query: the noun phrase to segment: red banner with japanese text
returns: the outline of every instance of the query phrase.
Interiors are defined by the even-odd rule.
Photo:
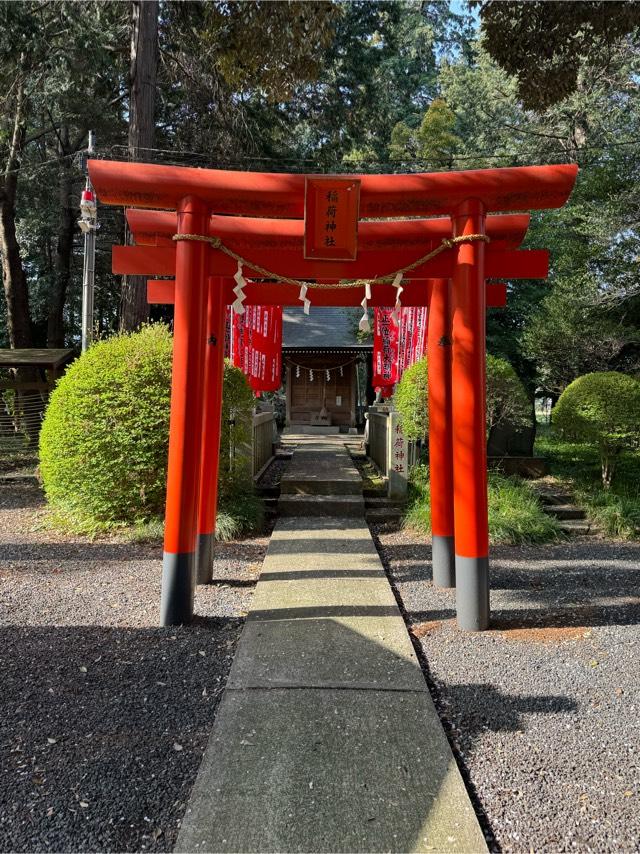
[[[392,316],[393,310],[389,308],[375,308],[374,315],[373,375],[372,380],[372,387],[384,389],[392,388],[398,379],[398,327]]]
[[[252,389],[256,395],[268,391],[276,391],[281,386],[282,356],[282,306],[259,306],[246,306],[243,315],[232,313],[231,355],[233,364],[241,369],[247,378]]]
[[[400,309],[400,321],[398,355],[398,367],[397,376],[399,380],[405,370],[423,357],[426,351],[427,333],[427,307],[409,307]]]
[[[376,308],[374,322],[373,371],[372,387],[382,389],[382,397],[388,397],[393,386],[399,380],[406,369],[422,358],[426,351],[427,331],[427,307],[407,307],[399,309],[399,323],[394,322],[392,308]]]

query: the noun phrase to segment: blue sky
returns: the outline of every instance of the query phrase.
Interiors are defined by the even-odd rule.
[[[465,0],[450,0],[449,4],[452,11],[456,14],[471,14],[477,27],[479,24],[479,15],[477,7],[471,10],[469,9]]]

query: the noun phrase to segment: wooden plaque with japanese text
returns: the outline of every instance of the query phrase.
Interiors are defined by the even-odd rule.
[[[304,255],[305,259],[336,260],[357,260],[357,229],[359,210],[360,180],[351,178],[330,177],[324,178],[315,177],[305,179],[305,222]]]

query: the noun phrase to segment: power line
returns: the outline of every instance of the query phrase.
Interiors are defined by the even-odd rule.
[[[28,163],[12,170],[8,170],[2,174],[5,175],[20,174],[35,174],[50,165],[59,163],[64,160],[77,158],[79,151],[64,155],[60,155],[55,158],[37,163]],[[80,172],[78,177],[81,177]]]
[[[292,156],[248,155],[238,155],[232,158],[212,158],[209,153],[149,147],[139,149],[139,152],[162,156],[152,158],[152,162],[181,165],[178,161],[190,158],[201,160],[211,168],[220,167],[240,167],[247,171],[255,164],[263,163],[289,170],[293,164],[307,171],[312,168],[322,171],[349,172],[358,167],[386,168],[392,170],[425,168],[429,171],[447,171],[446,168],[434,168],[430,160],[423,158],[400,160],[379,160],[368,158],[335,161]],[[582,153],[594,152],[602,155],[612,149],[625,148],[634,152],[640,147],[640,139],[613,142],[597,145],[583,145],[571,151],[560,147],[547,149],[547,157],[534,160],[525,154],[480,151],[471,155],[453,154],[450,159],[451,163],[506,161],[517,164],[520,160],[525,165],[548,165],[555,155],[560,162],[578,159]],[[35,175],[52,165],[59,165],[61,161],[78,158],[79,151],[36,163],[27,163],[3,174],[7,175],[14,174]],[[93,156],[104,159],[109,156],[116,160],[129,161],[128,148],[123,145],[114,145]]]
[[[239,166],[246,170],[253,164],[265,163],[277,166],[283,169],[296,165],[302,167],[314,167],[324,171],[351,171],[358,166],[385,167],[394,170],[413,167],[425,167],[432,171],[447,171],[446,168],[434,169],[431,161],[423,158],[400,160],[379,160],[368,158],[336,161],[290,156],[275,157],[266,155],[239,155],[233,158],[213,158],[207,152],[179,151],[172,149],[146,148],[139,150],[142,154],[146,153],[163,156],[149,158],[149,162],[163,162],[167,165],[181,165],[179,161],[191,158],[203,161],[210,166]],[[572,151],[559,147],[548,149],[544,158],[538,160],[542,164],[548,164],[555,156],[560,162],[575,161],[584,152],[597,152],[604,155],[610,148],[625,146],[635,149],[640,146],[640,140],[626,140],[621,142],[599,145],[585,145]],[[452,164],[457,162],[506,160],[512,162],[522,161],[528,164],[533,164],[533,159],[525,154],[509,153],[493,153],[483,151],[470,155],[452,155],[449,160]],[[117,154],[124,146],[112,146],[109,152],[114,159],[125,160],[130,159]],[[106,151],[100,156],[108,156]]]

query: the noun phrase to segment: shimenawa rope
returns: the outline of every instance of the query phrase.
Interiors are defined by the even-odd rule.
[[[410,264],[395,271],[381,276],[363,279],[345,280],[339,283],[327,284],[317,283],[281,275],[267,269],[245,258],[226,246],[219,237],[184,233],[173,235],[173,241],[187,241],[204,242],[221,251],[241,264],[246,266],[266,278],[273,279],[279,282],[293,285],[297,287],[304,286],[310,289],[326,289],[361,288],[377,284],[390,283],[399,275],[408,273],[437,256],[442,252],[460,244],[480,241],[490,243],[490,238],[485,234],[472,234],[449,238],[443,238],[440,245],[430,252],[420,257]]]

